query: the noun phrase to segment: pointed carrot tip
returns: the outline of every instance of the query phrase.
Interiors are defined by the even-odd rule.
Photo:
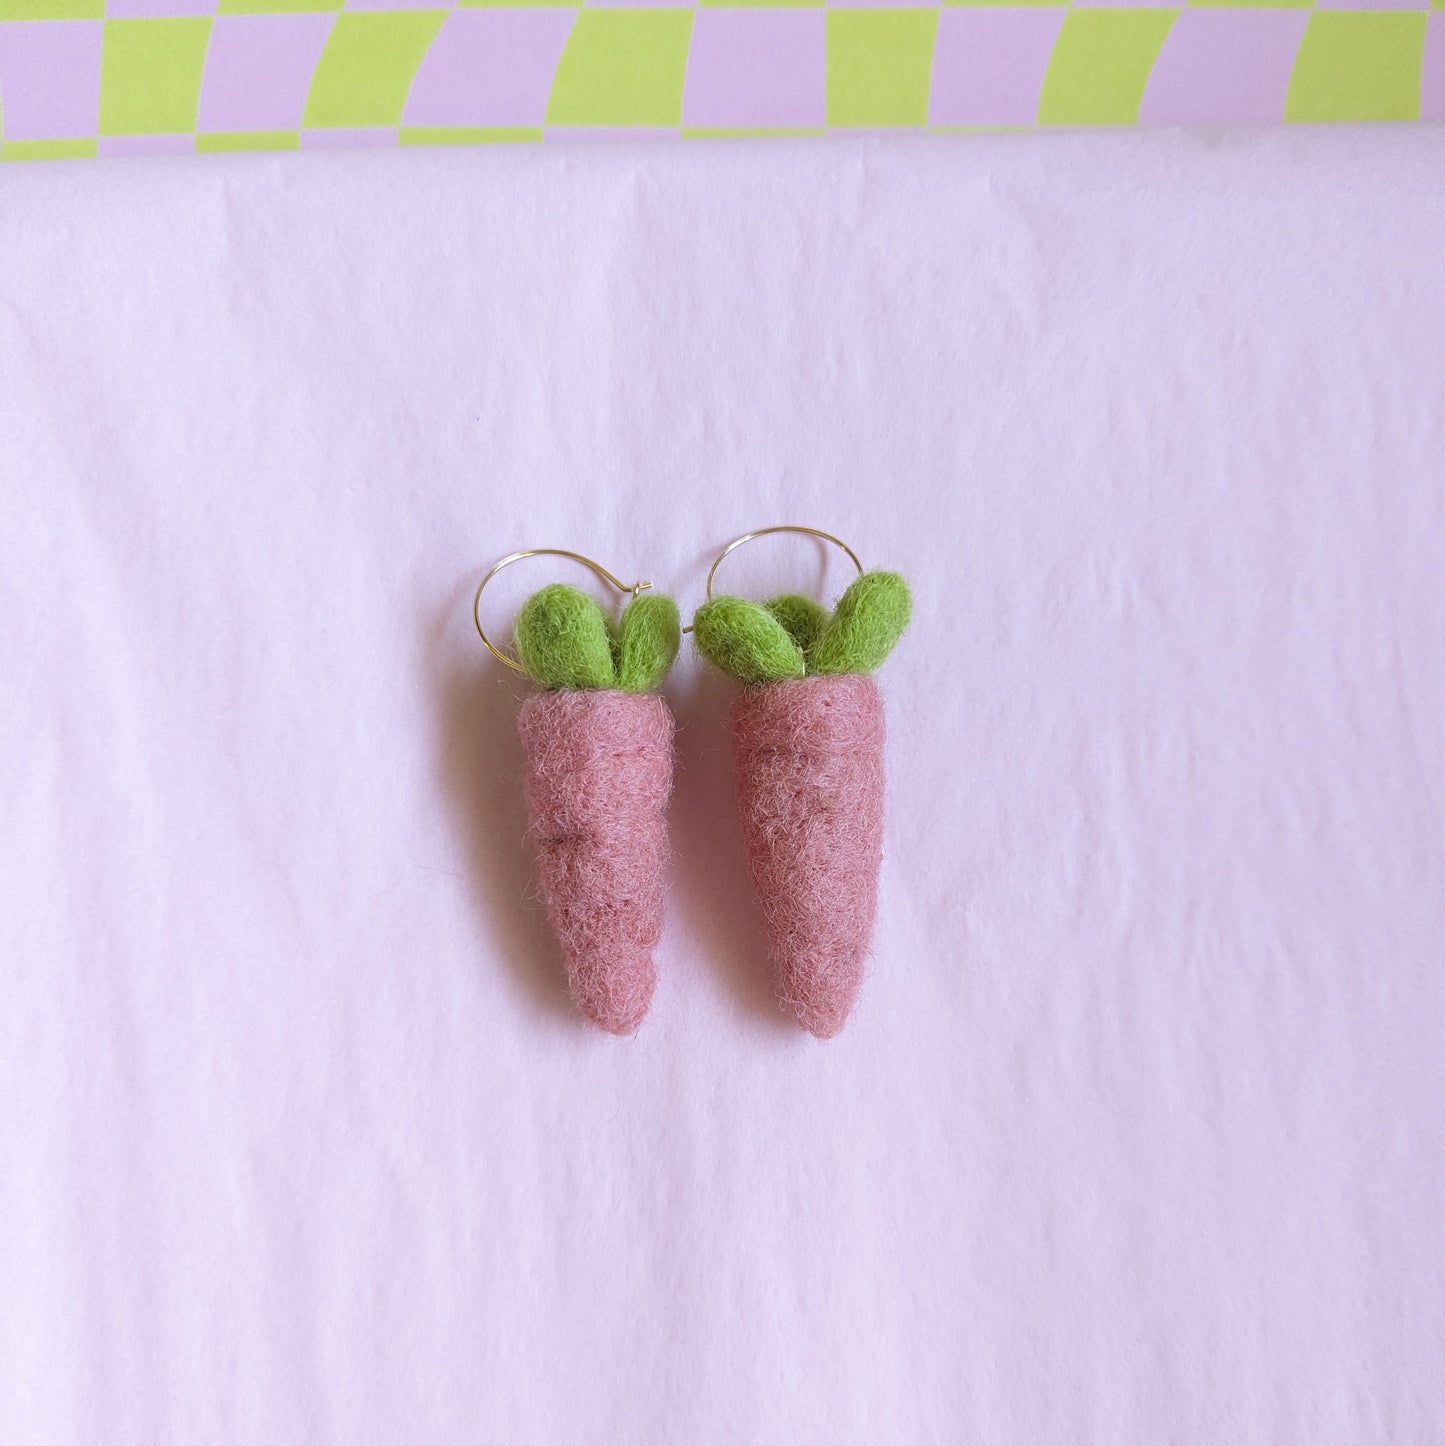
[[[656,975],[650,951],[641,947],[634,951],[614,948],[606,953],[573,960],[572,989],[579,1010],[592,1024],[613,1035],[624,1036],[635,1034],[647,1017],[655,988]]]
[[[842,1030],[850,1016],[853,999],[851,993],[844,997],[820,999],[794,1000],[789,1007],[800,1025],[817,1039],[825,1041],[836,1037]]]
[[[636,1035],[649,1011],[650,999],[645,999],[628,1007],[597,1010],[584,1007],[583,1012],[590,1021],[600,1029],[615,1036],[624,1037]]]
[[[605,1032],[618,1037],[628,1037],[636,1034],[644,1021],[648,1011],[645,1007],[638,1012],[613,1014],[587,1013],[589,1021]]]

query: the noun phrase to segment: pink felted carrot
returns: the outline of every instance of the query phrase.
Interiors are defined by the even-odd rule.
[[[666,810],[672,782],[673,717],[657,692],[679,648],[679,619],[675,602],[664,596],[643,593],[630,603],[615,627],[592,597],[559,583],[532,595],[519,613],[515,639],[519,662],[543,691],[526,699],[519,713],[519,731],[526,756],[525,789],[531,835],[535,840],[541,891],[566,960],[571,993],[579,1010],[601,1028],[620,1035],[635,1032],[648,1011],[656,981],[652,952],[661,934],[667,841]]]
[[[831,614],[810,598],[787,594],[761,606],[736,597],[717,597],[700,608],[694,620],[695,640],[704,656],[745,685],[731,709],[735,783],[748,865],[760,903],[781,1000],[807,1030],[826,1040],[841,1031],[857,996],[873,932],[882,844],[884,789],[884,708],[872,672],[884,661],[908,623],[912,603],[905,581],[895,573],[872,571],[857,578]]]

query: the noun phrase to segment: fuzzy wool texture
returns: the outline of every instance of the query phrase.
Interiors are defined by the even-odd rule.
[[[885,661],[910,623],[912,605],[911,592],[901,574],[874,569],[861,575],[847,588],[832,611],[802,594],[782,594],[762,605],[734,596],[715,597],[699,608],[694,618],[694,638],[700,652],[719,669],[750,685],[818,674],[871,673]]]
[[[876,670],[888,657],[910,622],[912,605],[910,589],[899,573],[874,569],[859,576],[844,592],[831,616],[806,651],[807,672],[822,674],[867,673]]]
[[[694,640],[701,654],[722,671],[745,683],[756,684],[805,675],[804,655],[782,622],[763,605],[733,596],[721,596],[704,603],[693,616]]]
[[[514,630],[518,660],[533,681],[543,688],[605,689],[618,687],[627,692],[652,692],[661,687],[678,653],[681,637],[680,617],[675,599],[663,594],[645,592],[633,598],[615,623],[592,596],[566,584],[550,584],[531,596],[523,605]]]
[[[828,609],[815,599],[804,594],[790,593],[774,597],[765,604],[766,610],[776,618],[806,658],[831,618]]]
[[[618,1035],[634,1033],[648,1012],[656,981],[652,952],[662,932],[667,842],[666,812],[672,784],[674,723],[668,704],[654,694],[604,690],[557,690],[529,697],[521,707],[517,726],[526,755],[525,788],[530,830],[536,846],[541,892],[565,957],[572,996],[581,1013],[603,1029]]]
[[[852,674],[788,680],[748,687],[736,698],[731,712],[735,782],[749,871],[760,902],[780,999],[804,1027],[820,1039],[833,1038],[844,1026],[858,993],[873,932],[882,849],[884,794],[884,708],[880,691],[871,676]]]
[[[618,687],[630,692],[652,692],[661,687],[679,651],[681,636],[679,610],[674,599],[664,594],[645,592],[633,598],[623,612],[615,633],[614,656]]]
[[[518,659],[536,684],[547,689],[604,689],[615,685],[612,633],[607,616],[593,597],[567,584],[556,583],[544,587],[527,599],[518,615],[514,636]]]

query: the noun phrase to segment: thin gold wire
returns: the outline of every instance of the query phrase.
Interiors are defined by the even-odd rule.
[[[714,578],[719,568],[728,555],[748,542],[767,535],[788,532],[810,535],[831,543],[841,549],[851,559],[860,576],[864,570],[860,560],[850,547],[838,537],[819,529],[797,525],[779,525],[754,530],[735,539],[727,545],[713,562],[706,580],[706,599],[711,602]]]
[[[753,530],[731,541],[714,560],[707,576],[705,590],[706,600],[710,602],[713,596],[713,586],[716,574],[727,556],[747,543],[763,536],[787,532],[813,536],[833,544],[844,552],[852,562],[860,575],[864,572],[861,561],[849,546],[838,537],[820,529],[799,525],[785,524]],[[690,625],[682,630],[691,633],[694,629]]]
[[[528,672],[517,660],[500,649],[487,635],[480,616],[480,604],[485,587],[503,569],[516,562],[538,556],[557,556],[580,563],[621,594],[630,594],[633,598],[652,587],[651,581],[640,581],[627,585],[595,560],[574,551],[551,548],[536,548],[514,552],[495,563],[482,579],[474,595],[473,616],[476,629],[481,640],[494,657],[514,671],[525,676]]]

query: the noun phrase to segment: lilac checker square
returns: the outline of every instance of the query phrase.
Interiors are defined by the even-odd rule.
[[[471,9],[455,11],[447,18],[416,73],[403,121],[407,126],[542,126],[555,73],[576,15],[575,10],[547,7],[528,9]]]
[[[684,126],[704,128],[822,127],[826,122],[826,21],[823,9],[704,8],[696,13],[689,56],[683,115]]]
[[[193,134],[176,134],[105,136],[98,137],[97,153],[102,156],[150,156],[191,155],[194,151],[195,138]]]
[[[1421,87],[1421,120],[1445,121],[1445,12],[1437,11],[1429,17],[1424,52]]]
[[[304,150],[345,150],[395,147],[399,145],[399,136],[396,128],[371,127],[367,128],[329,128],[302,131],[300,147]]]
[[[6,140],[39,140],[94,136],[98,129],[102,23],[98,21],[22,21],[0,23],[0,97],[3,101],[3,126]]]
[[[945,8],[940,18],[935,50],[930,103],[930,123],[937,125],[1030,125],[1036,120],[1043,79],[1066,13],[1063,7]]]
[[[1138,118],[1143,124],[1244,123],[1277,123],[1283,121],[1290,76],[1310,12],[1303,10],[1274,10],[1193,8],[1180,13],[1152,70]]]
[[[1390,10],[1426,10],[1430,8],[1431,0],[1316,0],[1316,7],[1320,9],[1367,9]]]
[[[217,0],[106,0],[106,18],[141,18],[213,16],[217,9]]]
[[[334,20],[330,13],[221,16],[215,21],[209,43],[197,123],[198,131],[299,130],[312,76]]]
[[[545,128],[545,138],[549,141],[559,141],[571,144],[589,144],[596,143],[677,140],[680,133],[678,128],[645,126],[556,126]]]

